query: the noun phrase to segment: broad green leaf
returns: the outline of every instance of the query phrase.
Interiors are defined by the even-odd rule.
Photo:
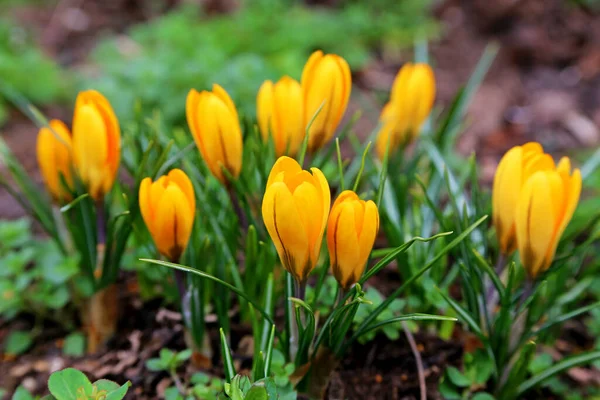
[[[12,400],[34,400],[34,398],[23,386],[19,386],[13,395]]]
[[[471,385],[471,381],[461,372],[456,368],[454,367],[448,367],[446,371],[446,375],[451,382],[456,386],[461,387],[468,387]]]
[[[85,348],[86,340],[85,335],[79,332],[75,332],[68,335],[65,339],[63,347],[63,353],[68,356],[75,357],[82,357],[85,353]]]
[[[29,349],[33,342],[33,338],[31,332],[23,331],[12,331],[8,336],[5,341],[4,345],[4,349],[7,354],[15,355],[19,355],[23,353],[28,349]]]
[[[268,393],[264,385],[258,385],[254,384],[246,394],[244,398],[244,400],[266,400],[269,398]]]
[[[131,384],[130,382],[127,382],[120,387],[108,393],[105,400],[122,400],[125,396]]]
[[[90,395],[93,389],[92,384],[82,372],[72,368],[68,368],[57,372],[56,372],[51,375],[48,382],[48,387],[51,394],[58,400],[77,400],[77,392],[81,387],[86,394]]]

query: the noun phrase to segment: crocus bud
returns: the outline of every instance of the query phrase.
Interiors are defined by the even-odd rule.
[[[389,141],[389,152],[391,153],[399,146],[409,144],[417,137],[425,120],[429,115],[433,105],[436,90],[434,73],[430,66],[422,63],[414,64],[408,63],[401,68],[394,81],[391,91],[390,100],[383,109],[380,118],[381,129],[376,142],[376,149],[379,157],[383,159]]]
[[[162,176],[154,183],[151,178],[145,178],[141,183],[139,193],[139,202],[141,214],[146,225],[160,253],[172,261],[177,262],[187,246],[193,226],[195,211],[195,199],[193,186],[187,175],[181,169],[173,169],[166,175]]]
[[[319,49],[312,54],[304,67],[301,80],[304,97],[304,123],[307,127],[315,116],[309,131],[309,139],[308,146],[310,151],[314,151],[320,148],[332,138],[346,110],[351,90],[351,77],[349,65],[342,57],[334,54],[325,55]],[[315,115],[320,108],[317,117]]]
[[[273,138],[277,157],[284,155],[295,155],[300,147],[305,135],[305,128],[303,122],[303,101],[301,84],[286,75],[274,84],[269,80],[265,81],[260,87],[257,98],[257,117],[260,131],[264,141],[268,140],[270,134]]]
[[[565,157],[559,163],[556,170],[547,170],[537,171],[528,178],[521,191],[518,201],[516,212],[516,234],[521,261],[530,278],[534,279],[542,272],[548,269],[553,260],[559,240],[572,217],[579,200],[582,183],[581,173],[577,168],[572,173],[569,159]]]
[[[76,100],[73,124],[73,152],[75,168],[78,174],[93,199],[100,200],[112,188],[118,169],[120,161],[120,149],[121,139],[119,123],[109,102],[102,94],[93,90],[89,90],[79,93]]]
[[[56,120],[51,120],[49,124],[50,128],[46,127],[41,128],[38,134],[37,143],[37,154],[38,164],[45,184],[53,199],[60,203],[66,201],[71,200],[72,196],[64,185],[71,187],[72,183],[72,146],[71,133],[68,128],[62,121]],[[60,181],[62,175],[64,182]]]
[[[226,169],[232,177],[237,178],[240,172],[242,163],[242,135],[237,111],[233,102],[227,93],[221,86],[214,84],[212,92],[208,91],[197,92],[194,88],[188,94],[186,104],[186,114],[188,124],[196,144],[206,164],[213,175],[224,184],[228,183],[222,168]]]
[[[551,156],[544,153],[541,145],[535,142],[531,142],[524,145],[513,147],[503,156],[498,166],[494,177],[492,198],[493,212],[493,223],[495,227],[501,253],[509,255],[517,248],[515,224],[517,205],[523,186],[529,177],[538,171],[547,171],[555,169],[555,164]]]
[[[379,216],[377,207],[373,201],[365,201],[360,199],[354,191],[346,190],[339,195],[332,207],[327,229],[327,241],[332,271],[337,281],[343,289],[347,290],[360,279],[363,273],[377,235],[379,227]]]
[[[304,282],[309,274],[314,268],[318,260],[323,236],[326,225],[330,207],[330,191],[328,183],[322,172],[316,168],[311,168],[311,172],[302,169],[294,159],[284,156],[278,159],[270,172],[262,205],[262,213],[264,222],[269,234],[275,245],[283,266],[298,282]]]

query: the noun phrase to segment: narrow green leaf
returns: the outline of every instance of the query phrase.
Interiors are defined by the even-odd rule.
[[[81,195],[80,195],[73,200],[71,202],[60,208],[60,213],[64,213],[70,210],[75,206],[81,201],[84,199],[90,197],[89,193],[85,193]]]
[[[253,305],[255,309],[259,311],[265,319],[267,319],[272,325],[274,322],[270,315],[256,302],[248,297],[245,293],[229,283],[215,277],[202,271],[197,270],[193,268],[179,264],[159,260],[149,259],[140,259],[140,261],[156,264],[188,272],[210,280],[220,284],[241,297]],[[279,333],[275,332],[280,340],[282,339]]]
[[[265,378],[269,378],[272,360],[274,343],[275,331],[275,325],[272,325],[270,334],[267,342],[265,348],[265,353],[264,374]]]
[[[443,232],[428,238],[416,237],[388,252],[386,256],[365,273],[358,283],[364,284],[369,278],[376,274],[382,269],[395,259],[398,255],[409,249],[415,242],[427,242],[446,236],[450,235],[454,232]]]
[[[363,335],[386,325],[398,322],[405,321],[457,321],[457,318],[444,316],[435,315],[418,313],[414,313],[412,314],[408,314],[388,319],[389,320],[382,321],[372,325],[362,332],[362,336]]]
[[[222,328],[220,328],[221,349],[223,362],[225,371],[225,376],[228,383],[231,383],[232,379],[235,377],[236,373],[231,354],[227,341],[227,339]]]
[[[473,333],[474,333],[485,343],[487,340],[476,321],[472,318],[470,314],[462,306],[452,299],[446,295],[443,291],[438,288],[438,292],[458,314],[460,320],[461,320],[467,324]]]

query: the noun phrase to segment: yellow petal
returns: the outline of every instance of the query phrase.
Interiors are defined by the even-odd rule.
[[[506,254],[510,253],[515,249],[514,227],[515,215],[517,204],[519,198],[522,179],[522,161],[523,149],[518,146],[509,150],[502,158],[497,168],[493,185],[493,223],[496,229],[498,239],[501,251]]]
[[[379,228],[379,216],[377,206],[373,201],[370,200],[364,203],[364,221],[362,225],[362,229],[359,236],[359,258],[364,266],[371,252],[377,236]],[[362,270],[359,275],[359,278],[362,274]]]
[[[287,156],[283,156],[278,158],[272,168],[267,181],[266,189],[268,189],[275,180],[278,175],[282,172],[286,174],[294,175],[300,173],[302,169],[296,160]]]
[[[334,274],[339,283],[345,290],[350,285],[355,283],[356,268],[360,262],[359,258],[360,252],[357,234],[355,230],[355,221],[354,208],[351,202],[345,202],[339,205],[340,210],[333,224],[333,258],[337,261],[333,268]]]
[[[285,154],[293,155],[297,153],[302,143],[305,133],[304,124],[302,88],[298,82],[289,77],[285,76],[275,85],[273,94],[274,98],[272,124],[273,129],[273,134],[275,138],[276,152],[278,156]]]
[[[525,184],[521,193],[517,207],[516,226],[518,245],[522,262],[530,277],[535,278],[544,266],[546,255],[553,242],[555,222],[555,218],[553,214],[550,184],[547,171],[539,171],[532,175]]]
[[[273,84],[269,79],[260,86],[257,98],[257,118],[260,132],[264,141],[267,141],[271,130],[271,120],[273,117],[274,100],[273,89]]]
[[[293,197],[300,220],[302,225],[295,228],[298,230],[303,229],[306,233],[308,244],[308,249],[310,253],[310,262],[301,275],[307,276],[316,265],[320,252],[323,232],[323,228],[321,223],[322,219],[322,211],[318,189],[312,184],[308,182],[303,182],[293,191]]]
[[[319,239],[319,243],[322,238],[323,232],[327,225],[327,221],[331,205],[331,194],[328,182],[323,173],[317,168],[312,167],[311,171],[313,175],[315,183],[315,187],[319,190],[321,197],[321,206],[323,211],[322,215],[321,232],[321,236]]]
[[[108,154],[107,130],[101,115],[96,108],[91,105],[85,104],[76,110],[73,129],[73,147],[75,163],[79,174],[86,185],[92,197],[96,199],[102,196],[105,185],[104,181],[111,178],[106,168],[106,162]]]
[[[189,178],[182,170],[178,169],[172,169],[168,174],[169,180],[177,184],[177,185],[182,191],[186,197],[189,205],[191,214],[194,215],[195,211],[195,205],[196,205],[193,185]]]
[[[307,278],[304,274],[309,258],[309,244],[305,229],[298,229],[302,226],[302,222],[292,195],[283,182],[276,182],[267,188],[263,201],[262,210],[263,218],[268,231],[276,247],[282,263],[287,270],[299,281],[303,281]]]
[[[224,88],[217,84],[213,84],[213,91],[212,89],[213,94],[217,96],[226,106],[232,115],[237,122],[239,119],[236,108],[231,98],[225,90]]]
[[[176,184],[172,183],[165,190],[157,206],[158,212],[156,218],[156,229],[154,233],[154,239],[159,250],[163,254],[173,261],[177,261],[187,246],[193,223],[193,217],[188,211],[190,207],[184,193]]]
[[[148,228],[148,230],[152,233],[154,229],[154,214],[151,203],[150,191],[152,184],[151,178],[147,177],[142,180],[140,185],[139,194],[139,200],[140,212],[145,223]]]

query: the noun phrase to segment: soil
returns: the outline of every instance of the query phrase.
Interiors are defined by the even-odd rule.
[[[500,51],[487,77],[477,93],[469,110],[469,127],[461,137],[458,147],[465,156],[475,151],[479,159],[484,181],[490,181],[500,156],[511,146],[530,140],[540,141],[550,151],[558,155],[596,146],[600,143],[600,13],[559,0],[445,0],[436,2],[435,13],[443,28],[439,41],[432,41],[430,48],[437,81],[437,105],[447,106],[458,89],[468,78],[487,44],[492,41],[500,43]],[[143,303],[135,291],[124,290],[122,302],[124,315],[116,336],[100,354],[75,359],[62,356],[61,345],[65,332],[49,323],[43,339],[27,354],[14,359],[5,357],[0,366],[0,387],[13,390],[19,382],[35,393],[44,393],[48,372],[69,366],[80,368],[94,378],[108,378],[120,382],[131,379],[133,387],[128,398],[155,399],[171,382],[166,374],[147,371],[145,361],[156,356],[161,348],[180,349],[185,348],[180,314],[156,301]],[[86,67],[86,57],[98,39],[105,34],[125,32],[129,26],[155,17],[175,6],[178,1],[146,2],[139,0],[120,0],[101,2],[86,0],[61,0],[56,7],[20,7],[12,12],[14,17],[25,25],[37,27],[40,45],[63,65],[79,68]],[[333,376],[329,391],[329,398],[366,399],[417,399],[419,395],[414,359],[404,338],[392,342],[380,336],[367,344],[354,346]],[[416,337],[427,374],[428,399],[442,399],[437,391],[440,375],[447,365],[460,365],[466,336],[460,335],[448,342],[418,332]],[[32,149],[37,129],[15,111],[3,129],[3,136],[27,169],[40,181]],[[410,59],[411,54],[387,54],[381,50],[378,59],[354,76],[358,88],[387,90],[401,64]],[[567,343],[580,343],[590,340],[582,323],[576,321],[566,327],[563,354],[575,349]],[[0,190],[0,218],[14,219],[24,213],[4,190]],[[14,327],[26,329],[32,324],[25,315],[10,323],[0,322],[0,343]],[[377,112],[365,116],[356,129],[368,131],[376,124]],[[390,279],[379,280],[377,286],[384,292],[398,284],[396,274],[390,274]],[[58,105],[47,112],[52,115],[69,119],[69,108]],[[218,349],[217,328],[213,326],[210,333],[214,348]],[[220,2],[206,1],[213,11],[222,11]],[[245,359],[234,341],[235,358],[241,362]],[[570,372],[571,378],[581,382],[583,371]],[[245,328],[240,326],[234,329],[239,340],[245,335]],[[589,383],[598,384],[598,374],[591,376]],[[221,374],[218,366],[208,372]],[[188,377],[192,369],[180,372]]]

